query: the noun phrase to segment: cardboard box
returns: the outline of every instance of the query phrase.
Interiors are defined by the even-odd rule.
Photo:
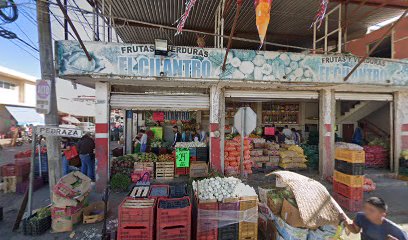
[[[281,216],[284,221],[293,227],[302,228],[302,227],[306,227],[302,219],[301,219],[299,210],[285,199],[284,199],[281,211]]]
[[[61,208],[72,207],[76,207],[82,204],[86,201],[89,194],[89,192],[87,192],[83,195],[82,195],[72,198],[66,198],[62,197],[57,194],[53,193],[52,196],[52,205],[55,207]]]
[[[82,221],[82,210],[81,210],[69,217],[63,217],[53,218],[52,221],[52,228],[53,232],[69,232],[73,230],[74,225]]]
[[[54,187],[53,192],[58,195],[62,197],[68,198],[72,198],[83,195],[84,194],[90,191],[91,183],[91,179],[82,173],[78,171],[76,171],[68,174],[62,177]]]

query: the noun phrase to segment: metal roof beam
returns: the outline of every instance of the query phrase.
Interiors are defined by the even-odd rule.
[[[381,6],[387,8],[392,8],[405,10],[408,6],[408,2],[401,1],[401,3],[400,4],[394,3],[388,3],[384,4],[384,2],[376,1],[358,0],[349,0],[349,2],[347,3],[354,4],[361,4],[367,6],[375,6],[373,7]],[[344,3],[348,0],[332,0],[329,2],[337,2]]]

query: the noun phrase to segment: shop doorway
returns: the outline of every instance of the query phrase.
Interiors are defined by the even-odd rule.
[[[392,95],[384,94],[362,94],[336,93],[336,124],[338,127],[336,133],[336,141],[340,141],[358,144],[364,148],[366,158],[365,165],[369,171],[393,170],[393,166],[392,137],[393,133],[392,126],[393,119],[392,114]]]

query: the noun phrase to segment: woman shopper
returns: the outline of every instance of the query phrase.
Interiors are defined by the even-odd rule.
[[[93,181],[95,181],[95,160],[93,157],[95,147],[95,143],[93,139],[88,135],[90,134],[85,134],[77,144],[79,156],[81,161],[81,172],[89,177]]]

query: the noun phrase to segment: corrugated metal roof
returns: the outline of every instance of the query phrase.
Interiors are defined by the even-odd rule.
[[[266,40],[278,43],[307,47],[311,47],[313,32],[310,27],[319,6],[319,0],[273,0],[270,23]],[[169,26],[175,26],[175,22],[184,11],[185,0],[114,0],[112,6],[112,12],[113,16]],[[127,23],[122,26],[117,25],[116,30],[123,41],[129,43],[153,43],[155,38],[167,39],[173,45],[197,46],[196,42],[197,36],[193,33],[184,32],[181,36],[174,36],[175,30],[155,28]],[[380,0],[370,0],[372,5],[360,7],[356,4],[349,4],[349,12],[359,8],[357,13],[350,19],[351,23],[348,27],[348,36],[353,37],[360,36],[365,33],[368,27],[403,13],[402,9],[379,7]],[[214,29],[216,9],[220,1],[216,0],[197,0],[185,25],[185,29],[191,29],[213,33]],[[243,0],[241,12],[234,36],[258,40],[258,36],[256,27],[253,0]],[[228,35],[232,25],[235,13],[235,4],[236,0],[232,0],[233,4],[225,18],[225,27],[224,34]],[[233,48],[253,49],[258,47],[256,43],[243,42],[235,40],[233,44]],[[337,25],[337,12],[330,19],[329,29],[334,29]],[[206,36],[206,46],[213,47],[213,36]],[[329,3],[329,10],[337,6],[338,2]],[[105,0],[106,4],[112,1]],[[322,27],[320,35],[324,32]],[[359,3],[354,0],[353,3]]]

